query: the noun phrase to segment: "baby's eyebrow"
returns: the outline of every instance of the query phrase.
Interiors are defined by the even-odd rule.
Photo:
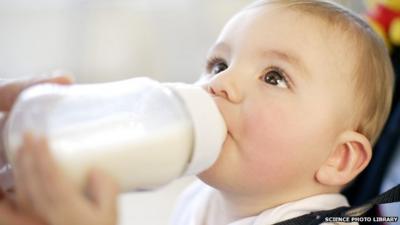
[[[297,67],[301,70],[301,73],[305,75],[305,78],[309,78],[310,77],[306,75],[309,75],[308,71],[304,63],[301,59],[300,57],[293,53],[286,53],[285,51],[277,50],[272,49],[272,50],[263,51],[262,53],[261,53],[264,58],[268,58],[273,57],[277,58],[280,60],[285,61]]]

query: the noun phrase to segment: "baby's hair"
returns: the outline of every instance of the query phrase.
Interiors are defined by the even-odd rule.
[[[349,40],[353,42],[356,47],[351,50],[357,50],[356,55],[358,58],[358,65],[356,65],[354,78],[355,98],[356,103],[354,108],[355,110],[352,120],[354,125],[353,129],[366,136],[373,145],[374,145],[382,130],[390,112],[394,85],[394,73],[388,52],[383,41],[371,28],[364,20],[349,10],[339,5],[329,1],[317,0],[259,0],[244,9],[250,9],[263,6],[269,4],[273,4],[309,14],[317,17],[323,20],[333,28],[343,32]]]

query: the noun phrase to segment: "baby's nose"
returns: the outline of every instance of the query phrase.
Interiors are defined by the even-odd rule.
[[[223,72],[219,74],[214,76],[208,83],[205,87],[206,89],[210,94],[214,96],[223,98],[233,103],[240,103],[242,100],[243,96],[242,91],[238,83],[240,83],[233,77]]]

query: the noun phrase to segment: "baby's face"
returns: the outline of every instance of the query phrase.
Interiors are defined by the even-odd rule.
[[[225,27],[209,53],[207,71],[202,78],[205,87],[211,92],[225,119],[229,131],[219,158],[213,166],[198,176],[204,181],[214,187],[232,193],[238,193],[250,195],[289,193],[294,190],[300,190],[313,184],[315,172],[327,158],[331,151],[338,135],[348,127],[353,107],[351,103],[354,90],[351,84],[351,75],[354,70],[355,61],[351,55],[351,46],[343,35],[316,17],[289,9],[270,6],[263,6],[253,9],[245,10],[234,17]]]

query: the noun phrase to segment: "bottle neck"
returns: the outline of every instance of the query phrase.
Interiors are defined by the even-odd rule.
[[[224,120],[219,110],[212,97],[201,87],[194,85],[179,83],[167,83],[169,84],[164,84],[182,99],[192,121],[194,137],[194,143],[191,161],[184,175],[195,175],[209,168],[217,159],[226,136],[227,130]]]

